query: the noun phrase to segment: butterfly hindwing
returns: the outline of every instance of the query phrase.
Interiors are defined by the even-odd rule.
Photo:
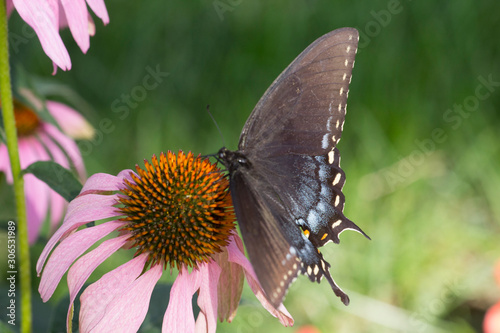
[[[336,285],[329,272],[330,264],[325,261],[322,255],[308,239],[299,227],[291,222],[291,215],[287,213],[279,197],[273,189],[267,187],[269,183],[263,179],[250,168],[241,167],[231,174],[231,189],[236,214],[239,222],[240,228],[252,265],[269,301],[276,307],[281,303],[289,286],[294,280],[299,272],[307,275],[311,281],[319,282],[325,275],[336,295],[347,305],[350,301],[346,294]]]
[[[344,230],[349,229],[357,231],[368,237],[358,226],[344,216],[343,212],[345,199],[342,189],[345,182],[345,173],[340,167],[340,155],[337,148],[327,155],[322,156],[290,155],[270,157],[265,160],[260,160],[257,169],[266,170],[263,173],[267,183],[274,186],[273,190],[277,193],[287,193],[279,197],[290,212],[290,222],[294,222],[301,227],[315,247],[319,247],[331,241],[339,243],[339,234]],[[280,165],[279,169],[275,165]]]
[[[249,175],[247,170],[240,168],[231,174],[230,188],[236,215],[238,219],[243,239],[251,262],[258,279],[266,294],[269,301],[276,307],[281,303],[290,284],[296,277],[301,268],[300,261],[295,253],[290,253],[290,243],[283,233],[282,228],[269,206],[260,195],[255,186],[261,183]]]

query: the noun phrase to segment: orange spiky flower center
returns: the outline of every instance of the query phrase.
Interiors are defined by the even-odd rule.
[[[36,113],[28,107],[14,99],[14,114],[16,125],[17,132],[19,136],[27,136],[31,135],[35,133],[40,124],[40,119]]]
[[[162,152],[159,159],[154,155],[151,164],[145,159],[145,171],[136,166],[137,174],[131,174],[133,181],[125,180],[125,186],[121,190],[119,212],[126,216],[120,220],[128,222],[121,230],[131,234],[129,240],[136,249],[136,254],[149,253],[148,263],[153,265],[161,263],[166,268],[186,266],[195,267],[200,263],[209,261],[214,253],[221,252],[224,247],[228,245],[228,238],[234,228],[234,212],[228,186],[228,180],[217,166],[199,156],[195,157],[192,153],[184,154],[181,150],[177,156],[169,151],[166,155]]]

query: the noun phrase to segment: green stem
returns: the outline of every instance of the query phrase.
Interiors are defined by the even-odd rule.
[[[12,94],[9,62],[8,45],[8,34],[6,5],[5,0],[0,0],[0,90],[1,106],[7,146],[10,160],[14,186],[15,199],[17,211],[17,257],[18,263],[17,267],[7,267],[8,271],[17,271],[20,285],[20,298],[21,302],[20,313],[15,317],[20,318],[22,333],[30,333],[32,329],[31,300],[31,270],[28,238],[27,221],[24,191],[24,183],[21,173],[21,168],[19,158],[17,134],[15,123]]]

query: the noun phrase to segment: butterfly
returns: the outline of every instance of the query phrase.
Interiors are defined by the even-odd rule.
[[[217,158],[228,170],[230,182],[230,192],[243,240],[256,275],[270,303],[277,307],[283,300],[289,287],[299,273],[306,274],[310,280],[318,282],[325,276],[336,295],[348,306],[349,298],[335,283],[329,271],[330,265],[323,257],[318,248],[329,242],[339,243],[339,234],[348,229],[357,231],[369,238],[357,225],[343,215],[345,198],[342,191],[346,175],[340,167],[340,154],[336,146],[340,139],[344,123],[349,85],[359,38],[358,31],[353,28],[341,28],[326,34],[315,41],[300,54],[278,77],[267,90],[250,115],[242,130],[237,151],[230,151],[224,147],[219,150]]]

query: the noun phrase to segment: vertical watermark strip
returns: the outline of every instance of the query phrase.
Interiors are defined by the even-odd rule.
[[[32,331],[31,294],[31,274],[30,257],[28,239],[28,231],[23,177],[21,175],[21,170],[19,158],[17,134],[15,123],[14,114],[11,83],[9,60],[8,27],[7,22],[6,3],[4,0],[0,0],[0,96],[2,103],[2,114],[7,147],[9,154],[14,185],[14,190],[17,215],[17,244],[19,251],[19,267],[20,293],[21,305],[20,309],[21,315],[21,333],[28,333]]]
[[[7,323],[14,326],[16,325],[16,282],[17,278],[16,249],[16,225],[14,221],[8,221],[7,231],[7,270],[6,272],[8,284],[7,295],[6,294],[7,304],[6,311]]]

